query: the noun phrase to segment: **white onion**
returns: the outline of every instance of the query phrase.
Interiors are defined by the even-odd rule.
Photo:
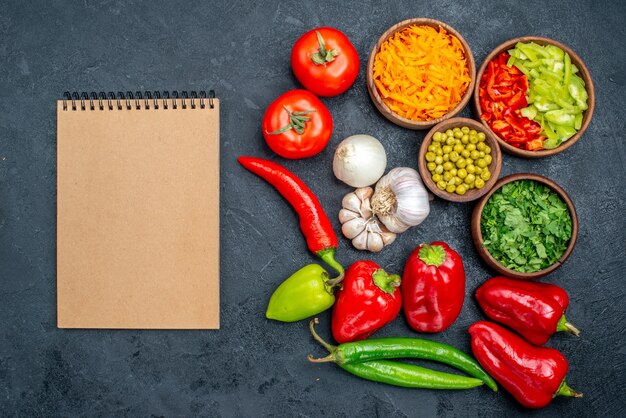
[[[333,162],[333,170],[336,177],[350,186],[359,188],[368,186],[377,182],[384,173],[386,166],[386,153],[381,143],[375,138],[369,135],[360,134],[351,136],[346,138],[340,143],[335,152]]]

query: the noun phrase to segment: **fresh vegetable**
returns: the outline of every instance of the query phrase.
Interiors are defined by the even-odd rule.
[[[266,318],[284,322],[295,322],[317,314],[326,310],[334,304],[335,298],[333,290],[334,285],[331,281],[327,272],[318,264],[309,264],[300,269],[279,285],[270,298],[266,313]]]
[[[553,348],[537,347],[530,344],[522,338],[498,325],[487,321],[478,321],[468,328],[471,338],[472,351],[479,362],[488,373],[523,405],[530,408],[539,408],[547,406],[556,396],[577,397],[582,397],[582,394],[573,390],[566,384],[565,379],[568,369],[568,362],[560,352]]]
[[[343,274],[344,269],[334,258],[338,243],[337,239],[330,222],[317,198],[309,188],[294,174],[279,164],[259,158],[239,156],[238,161],[243,167],[267,181],[291,204],[298,214],[300,221],[300,227],[306,239],[308,247],[315,255],[319,257],[339,273]]]
[[[564,313],[569,303],[569,299],[565,290],[558,286],[552,284],[515,280],[500,276],[492,278],[487,281],[476,290],[476,297],[480,306],[486,315],[493,320],[508,326],[519,333],[530,342],[536,345],[544,345],[554,333],[560,331],[565,331],[578,336],[580,331],[566,320]]]
[[[442,117],[452,109],[461,101],[471,82],[469,65],[463,46],[459,39],[441,27],[437,28],[426,26],[410,25],[398,31],[382,44],[374,59],[373,70],[373,81],[380,96],[389,109],[398,115],[407,119],[427,121]]]
[[[481,233],[484,240],[483,245],[494,258],[505,267],[520,272],[528,273],[543,270],[558,261],[564,253],[572,236],[572,219],[566,204],[558,195],[547,187],[537,182],[529,180],[520,180],[505,184],[490,197],[481,213]]]
[[[314,324],[318,323],[317,317],[310,322],[310,329],[314,339],[329,351],[330,355],[318,359],[308,356],[309,361],[317,363],[326,362],[333,362],[341,366],[348,364],[354,364],[384,359],[411,358],[434,361],[449,365],[463,371],[471,376],[481,380],[493,391],[497,391],[497,384],[480,366],[475,360],[461,351],[449,345],[429,340],[414,338],[389,338],[369,339],[361,341],[342,344],[334,346],[327,343],[314,331]]]
[[[430,210],[428,193],[418,173],[413,168],[399,167],[393,169],[379,180],[376,185],[374,194],[371,199],[371,207],[372,211],[388,230],[395,233],[402,233],[412,226],[420,224],[428,215]]]
[[[367,135],[360,134],[351,136],[346,138],[340,143],[335,152],[333,162],[333,172],[338,179],[351,186],[359,188],[368,186],[377,182],[384,173],[386,166],[386,153],[381,143],[374,137]]]
[[[355,81],[358,75],[360,63],[357,51],[345,34],[335,28],[323,27],[311,30],[300,37],[294,45],[291,52],[291,66],[296,77],[306,89],[319,96],[336,96],[346,91]]]
[[[521,114],[533,119],[542,126],[541,135],[547,138],[543,143],[543,148],[549,149],[558,147],[561,143],[572,137],[582,126],[583,113],[588,107],[588,94],[586,90],[584,80],[578,75],[579,69],[572,63],[569,54],[555,45],[539,45],[532,42],[528,43],[518,42],[514,48],[508,51],[510,57],[507,63],[510,67],[512,64],[528,77],[529,81],[528,100],[528,106],[520,110]]]
[[[290,90],[273,101],[265,112],[262,123],[263,135],[269,147],[279,155],[286,158],[295,159],[310,157],[317,154],[323,150],[329,141],[333,128],[332,116],[324,104],[313,94],[305,90]]]
[[[481,109],[481,119],[485,120],[493,131],[506,142],[515,147],[528,150],[543,149],[543,138],[541,134],[541,126],[521,113],[521,109],[525,108],[528,104],[526,97],[528,89],[528,81],[525,75],[515,67],[506,65],[510,55],[505,51],[489,62],[481,78],[479,86],[479,101]]]
[[[370,199],[374,190],[370,187],[356,189],[354,192],[346,194],[342,201],[342,208],[339,213],[339,219],[342,224],[342,231],[345,237],[352,240],[352,244],[356,249],[374,252],[379,252],[386,246],[394,242],[396,238],[396,234],[388,231],[386,227],[380,223],[371,210]]]
[[[402,296],[399,288],[401,280],[400,276],[387,274],[379,265],[372,261],[357,261],[346,270],[341,289],[337,293],[332,316],[332,332],[335,340],[341,343],[365,339],[382,327],[397,317],[402,305]]]
[[[448,328],[457,318],[463,305],[465,293],[465,272],[461,257],[444,242],[434,242],[430,244],[421,244],[410,255],[405,266],[402,282],[402,289],[404,312],[410,327],[417,332],[439,332]]]
[[[466,126],[433,133],[432,141],[425,156],[427,167],[432,175],[432,179],[440,190],[463,195],[470,189],[481,189],[491,177],[489,167],[492,161],[491,148],[485,142],[486,136],[483,132],[479,132]]]

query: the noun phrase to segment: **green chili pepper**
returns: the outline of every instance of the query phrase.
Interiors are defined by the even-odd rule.
[[[320,265],[310,264],[305,266],[281,283],[271,296],[266,313],[266,318],[286,322],[295,322],[323,312],[334,304],[335,298],[333,291],[334,285],[333,280],[329,280],[329,275]]]
[[[497,384],[481,367],[475,360],[459,350],[449,345],[429,340],[413,338],[383,338],[366,340],[342,344],[338,346],[334,346],[327,343],[314,331],[314,324],[319,322],[315,319],[310,322],[310,329],[314,338],[331,353],[326,357],[318,359],[311,356],[307,358],[312,362],[333,362],[352,374],[368,379],[408,387],[426,387],[436,389],[458,389],[475,387],[484,383],[493,390],[497,392]],[[436,361],[452,366],[474,377],[470,378],[436,371],[408,364],[394,362],[383,360],[391,358],[415,358]]]

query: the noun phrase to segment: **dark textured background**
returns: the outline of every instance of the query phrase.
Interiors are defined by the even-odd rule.
[[[524,415],[549,416],[624,416],[626,412],[626,343],[624,270],[626,266],[626,165],[624,110],[626,106],[625,2],[495,1],[450,2],[311,2],[172,2],[72,1],[1,2],[0,11],[0,415],[17,416],[161,416],[485,416]],[[310,337],[305,323],[285,324],[265,320],[263,312],[271,292],[281,281],[302,266],[317,260],[307,251],[293,211],[272,188],[236,164],[238,154],[258,155],[283,163],[311,185],[339,230],[336,215],[348,187],[334,179],[331,169],[332,154],[340,139],[359,132],[377,136],[387,148],[388,168],[416,165],[417,151],[424,133],[402,129],[383,119],[370,102],[365,86],[364,63],[355,86],[342,96],[324,100],[334,115],[335,128],[330,144],[321,154],[307,160],[287,161],[272,154],[261,137],[260,123],[265,107],[280,93],[299,86],[290,72],[289,53],[292,43],[305,31],[320,24],[338,27],[351,38],[364,62],[377,36],[397,21],[419,16],[438,18],[458,29],[470,44],[478,64],[498,43],[524,34],[552,37],[570,46],[585,60],[596,83],[597,105],[593,121],[581,141],[561,155],[534,161],[505,156],[502,174],[529,171],[548,176],[563,186],[575,202],[580,219],[579,241],[569,261],[544,281],[564,286],[572,296],[568,317],[583,330],[581,338],[558,335],[548,344],[561,350],[570,361],[569,384],[586,394],[581,400],[559,399],[543,411],[525,411],[506,393],[493,393],[484,388],[454,392],[403,389],[362,381],[329,364],[311,365],[305,355],[324,352]],[[60,330],[55,327],[55,101],[65,90],[108,91],[214,88],[222,100],[221,237],[221,331],[110,331]],[[475,288],[493,273],[480,262],[471,242],[469,228],[471,204],[453,204],[438,200],[433,203],[429,219],[407,232],[381,254],[371,256],[355,251],[342,237],[338,257],[345,265],[369,256],[390,271],[400,273],[408,254],[420,241],[445,240],[463,256],[467,272],[467,299],[460,317],[450,329],[431,338],[453,344],[469,353],[468,325],[483,317],[472,297]],[[377,336],[414,336],[401,316]],[[329,315],[324,313],[320,333],[329,338]]]

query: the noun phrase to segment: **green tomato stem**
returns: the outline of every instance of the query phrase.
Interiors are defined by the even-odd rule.
[[[339,53],[336,49],[328,50],[326,48],[325,42],[320,32],[316,30],[315,32],[318,40],[319,46],[318,51],[311,56],[311,60],[317,65],[322,65],[326,66],[327,63],[332,62]]]

